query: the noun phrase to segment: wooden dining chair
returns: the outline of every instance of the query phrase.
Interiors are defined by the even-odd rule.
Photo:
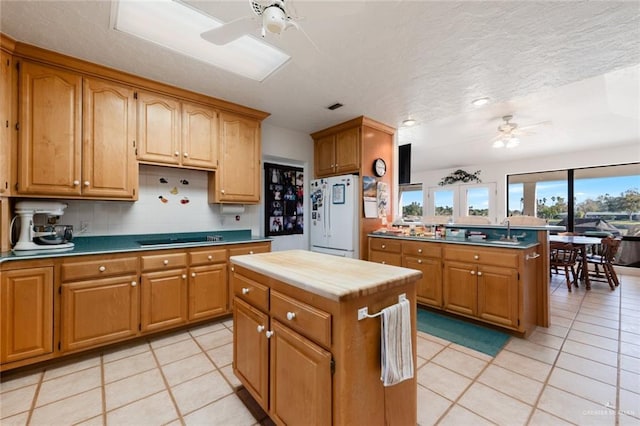
[[[591,281],[596,281],[607,282],[612,291],[619,285],[619,281],[613,265],[615,260],[616,255],[621,243],[621,238],[606,237],[601,240],[600,249],[596,254],[591,254],[587,255],[587,265],[593,265],[593,270],[584,271],[588,273]],[[578,273],[580,273],[581,266],[580,264]],[[600,269],[602,269],[602,274],[600,273]]]
[[[578,288],[578,274],[576,269],[576,265],[580,248],[570,243],[554,242],[550,242],[550,263],[551,269],[559,273],[559,269],[563,269],[566,280],[568,292],[572,292],[572,283]],[[571,279],[572,276],[573,282]]]

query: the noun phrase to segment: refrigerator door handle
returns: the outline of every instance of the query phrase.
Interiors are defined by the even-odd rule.
[[[332,236],[331,219],[331,213],[332,209],[331,206],[333,201],[332,197],[333,191],[328,186],[327,190],[328,196],[327,211],[327,236],[330,237]]]

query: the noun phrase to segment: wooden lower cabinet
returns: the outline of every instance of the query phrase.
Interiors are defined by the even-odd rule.
[[[191,321],[212,317],[226,313],[228,304],[227,279],[227,265],[224,263],[210,266],[202,266],[190,267],[189,272],[188,290],[189,300],[188,319]]]
[[[471,316],[477,315],[477,288],[476,265],[455,262],[444,262],[444,309],[453,312]]]
[[[401,266],[402,262],[401,251],[402,253],[402,245],[401,241],[388,239],[376,238],[369,238],[369,255],[368,260],[374,262],[396,266]]]
[[[486,266],[478,268],[478,272],[482,274],[478,276],[478,299],[477,314],[479,318],[500,325],[515,329],[519,327],[518,320],[519,308],[520,304],[519,299],[520,288],[518,271],[516,269]]]
[[[187,268],[163,271],[150,272],[141,274],[142,289],[141,294],[141,314],[140,319],[141,329],[143,333],[165,329],[187,323]]]
[[[52,353],[54,349],[54,305],[53,301],[54,293],[53,267],[34,268],[0,271],[1,299],[1,307],[0,362],[4,363],[17,361]]]
[[[62,284],[62,318],[61,351],[74,351],[98,346],[132,337],[138,334],[139,312],[139,288],[136,275],[125,276],[67,283]]]

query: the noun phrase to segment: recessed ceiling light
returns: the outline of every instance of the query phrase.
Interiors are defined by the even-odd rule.
[[[473,100],[471,103],[475,106],[481,106],[485,105],[489,102],[489,98],[487,97],[481,97],[483,98],[478,98]]]
[[[121,0],[113,3],[112,18],[112,28],[135,36],[233,73],[258,81],[262,81],[288,61],[290,57],[282,51],[263,41],[248,35],[243,36],[225,45],[216,45],[206,41],[200,37],[201,33],[221,26],[223,22],[179,2],[170,0],[142,1]]]
[[[416,124],[418,122],[414,119],[409,118],[409,119],[404,120],[402,123],[403,126],[410,127]]]

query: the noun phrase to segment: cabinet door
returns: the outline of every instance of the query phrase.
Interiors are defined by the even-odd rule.
[[[233,321],[233,370],[235,374],[258,403],[264,410],[268,412],[268,396],[269,364],[268,341],[265,334],[269,326],[269,319],[267,315],[240,299],[234,298]]]
[[[217,166],[218,156],[218,117],[217,113],[214,109],[197,104],[187,103],[182,103],[182,165],[214,170]]]
[[[227,312],[227,285],[226,272],[227,268],[226,264],[218,264],[218,265],[194,267],[190,268],[189,285],[189,320],[197,320],[223,314]]]
[[[260,199],[260,165],[261,161],[260,134],[260,123],[255,120],[228,113],[221,113],[220,165],[215,173],[215,187],[214,202],[232,202],[257,203]]]
[[[335,135],[331,135],[318,139],[314,142],[314,165],[316,178],[317,177],[329,176],[335,173],[336,154],[335,153]]]
[[[472,264],[456,262],[444,262],[444,268],[443,285],[444,295],[443,299],[444,309],[454,312],[475,316],[477,311],[477,277],[476,266]]]
[[[136,119],[133,89],[114,83],[96,79],[85,78],[83,100],[83,139],[82,194],[88,196],[93,196],[131,199],[135,197],[138,180],[138,168],[135,156],[135,145]]]
[[[141,275],[142,282],[141,301],[141,331],[148,332],[168,328],[186,323],[187,319],[187,270],[183,269],[145,273]]]
[[[53,351],[53,267],[48,267],[2,271],[1,276],[1,339],[0,362],[5,363],[50,353]]]
[[[0,195],[6,195],[10,192],[9,189],[11,157],[10,153],[11,139],[11,129],[13,128],[12,107],[13,94],[12,85],[12,60],[11,56],[3,51],[0,51]]]
[[[478,269],[478,316],[483,319],[499,325],[514,328],[518,328],[519,287],[517,269],[486,266],[480,266]]]
[[[138,92],[137,112],[138,126],[138,160],[159,163],[179,165],[181,156],[180,145],[180,103],[175,99],[147,92]]]
[[[293,331],[276,320],[272,320],[272,328],[273,334],[270,339],[270,414],[277,424],[286,424],[295,425],[299,424],[332,425],[332,396],[331,353]]]
[[[18,156],[18,192],[22,194],[63,195],[81,195],[81,137],[82,79],[80,75],[23,61],[21,65],[19,77],[19,120],[20,126]]]
[[[360,128],[357,127],[343,131],[336,134],[336,155],[335,153],[336,161],[335,174],[355,173],[359,171],[360,163]]]
[[[416,291],[417,301],[437,308],[442,308],[442,268],[440,259],[405,256],[403,259],[403,266],[409,268],[418,270],[423,273],[422,277],[417,283]]]
[[[61,304],[62,308],[62,324],[61,339],[63,351],[72,351],[97,346],[135,336],[138,331],[139,316],[138,305],[139,301],[137,279],[135,275],[117,277],[63,284]]]

